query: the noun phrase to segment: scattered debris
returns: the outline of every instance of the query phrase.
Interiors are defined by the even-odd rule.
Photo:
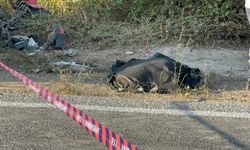
[[[37,49],[38,49],[38,45],[34,40],[32,37],[30,38],[29,39],[27,47],[28,52],[29,51],[33,51]]]
[[[34,40],[31,34],[31,36],[23,36],[17,35],[15,36],[11,36],[9,40],[9,46],[12,48],[19,50],[34,51],[38,48],[38,45]]]
[[[75,57],[73,56],[77,55],[77,51],[74,49],[67,49],[69,50],[64,50],[63,56]]]
[[[39,5],[37,0],[16,0],[16,2],[13,2],[13,0],[8,0],[9,2],[9,3],[13,9],[17,10],[21,8],[28,8],[30,12],[30,13],[35,14],[40,13],[44,13],[48,14],[50,12],[43,6]]]
[[[39,51],[39,56],[47,57],[48,61],[52,60],[56,58],[60,58],[62,56],[73,57],[78,54],[77,50],[70,48],[70,44],[69,35],[65,31],[63,27],[58,24],[53,26],[53,31],[47,36],[47,42],[43,46],[39,47],[38,42],[39,38],[35,35],[24,36],[20,35],[12,35],[12,31],[18,29],[18,24],[22,18],[27,17],[32,18],[34,14],[41,13],[48,13],[47,8],[38,5],[37,0],[8,0],[13,9],[15,10],[11,18],[6,16],[6,12],[0,6],[0,16],[3,16],[7,19],[0,19],[0,46],[1,48],[5,47],[9,47],[18,50],[25,51],[27,56],[31,56],[36,55]],[[79,64],[73,61],[67,62],[61,61],[53,62],[49,64],[53,71],[65,69],[69,69],[75,72],[84,72],[92,70],[97,67],[93,67],[82,65],[84,64]],[[30,70],[35,73],[39,73],[40,69]],[[58,51],[58,55],[48,54],[49,53],[57,53],[56,50],[60,50]],[[52,51],[40,51],[42,50],[54,50]],[[53,58],[49,57],[53,55]]]
[[[131,55],[135,53],[131,51],[128,51],[124,54],[129,55]]]
[[[28,36],[23,36],[18,35],[10,37],[9,41],[9,45],[10,47],[18,50],[22,50],[26,49],[26,48],[28,44],[29,40]]]
[[[69,70],[73,72],[85,72],[92,71],[98,68],[99,67],[85,66],[87,65],[77,63],[72,61],[73,62],[60,61],[57,61],[49,63],[49,65],[52,71],[55,72],[60,72],[62,70]]]
[[[60,25],[56,25],[54,28],[54,30],[48,35],[47,42],[41,47],[39,48],[42,50],[48,50],[57,49],[61,50],[68,49],[69,47],[69,37],[68,35]]]
[[[10,34],[9,32],[14,30],[18,28],[17,25],[22,18],[27,17],[33,17],[34,14],[40,13],[44,13],[49,14],[48,10],[46,8],[39,5],[38,6],[37,0],[16,0],[16,2],[13,2],[13,0],[8,0],[9,3],[15,11],[11,17],[11,18],[4,20],[0,20],[0,39],[2,39],[9,40],[10,36]],[[3,14],[7,15],[6,11],[3,10],[5,9],[0,8],[0,15]]]
[[[152,57],[152,55],[147,49],[144,53],[144,58],[147,59],[151,57]]]
[[[34,56],[36,53],[32,52],[32,53],[25,54],[28,56]]]
[[[32,72],[37,74],[41,72],[41,70],[39,69],[34,69],[36,70],[32,70]]]

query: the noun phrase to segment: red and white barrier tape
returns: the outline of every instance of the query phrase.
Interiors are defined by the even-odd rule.
[[[95,137],[97,141],[101,142],[102,144],[107,146],[110,150],[138,150],[138,148],[136,145],[128,143],[128,141],[127,140],[122,138],[119,134],[116,134],[105,126],[101,124],[97,121],[93,119],[89,116],[64,100],[63,100],[56,95],[49,91],[45,88],[41,87],[37,82],[34,82],[30,79],[5,65],[4,63],[0,62],[0,66],[5,70],[18,79],[18,80],[23,82],[25,86],[27,86],[41,96],[49,103],[50,103],[55,106],[59,109],[64,112],[64,114],[68,116],[75,121],[75,122],[80,124],[82,128],[86,130],[89,134]]]

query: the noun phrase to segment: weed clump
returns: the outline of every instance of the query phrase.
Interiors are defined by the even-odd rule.
[[[49,19],[53,21],[58,21],[69,28],[72,36],[75,40],[75,44],[86,44],[86,46],[97,45],[97,48],[109,47],[115,44],[128,44],[149,41],[160,41],[163,43],[176,42],[182,33],[182,43],[186,43],[187,41],[192,45],[202,45],[219,44],[223,43],[235,45],[244,42],[246,42],[249,37],[250,33],[245,13],[244,0],[219,0],[221,1],[201,0],[196,1],[190,0],[185,1],[177,0],[160,0],[156,1],[148,0],[128,0],[126,1],[118,0],[48,0],[39,0],[40,4],[46,6],[54,16]],[[6,4],[7,0],[5,0],[0,2],[1,6],[6,7],[9,11],[10,7]]]

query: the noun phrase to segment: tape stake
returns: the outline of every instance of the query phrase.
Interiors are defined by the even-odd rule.
[[[53,105],[60,110],[66,115],[77,123],[79,123],[83,129],[84,129],[98,141],[104,145],[110,149],[108,150],[138,150],[138,148],[136,145],[128,143],[127,139],[123,139],[119,134],[116,134],[105,126],[100,123],[99,122],[78,109],[73,105],[64,100],[63,100],[56,95],[49,91],[45,88],[41,87],[37,82],[34,82],[30,79],[16,71],[10,68],[0,61],[0,65],[4,70],[8,72],[15,77],[20,81],[22,81],[24,85],[28,87],[36,93],[44,98],[45,101]]]

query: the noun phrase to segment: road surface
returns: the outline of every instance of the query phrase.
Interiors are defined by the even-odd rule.
[[[191,149],[250,149],[250,105],[241,103],[195,102],[188,102],[144,100],[135,99],[131,100],[118,98],[90,97],[68,97],[67,100],[109,128],[115,132],[119,133],[131,143],[137,144],[139,149],[150,150],[161,150],[174,149],[178,150]],[[0,149],[60,149],[103,150],[107,148],[101,144],[93,137],[88,135],[86,131],[76,124],[56,108],[44,102],[42,98],[32,94],[21,94],[4,92],[0,92]]]

